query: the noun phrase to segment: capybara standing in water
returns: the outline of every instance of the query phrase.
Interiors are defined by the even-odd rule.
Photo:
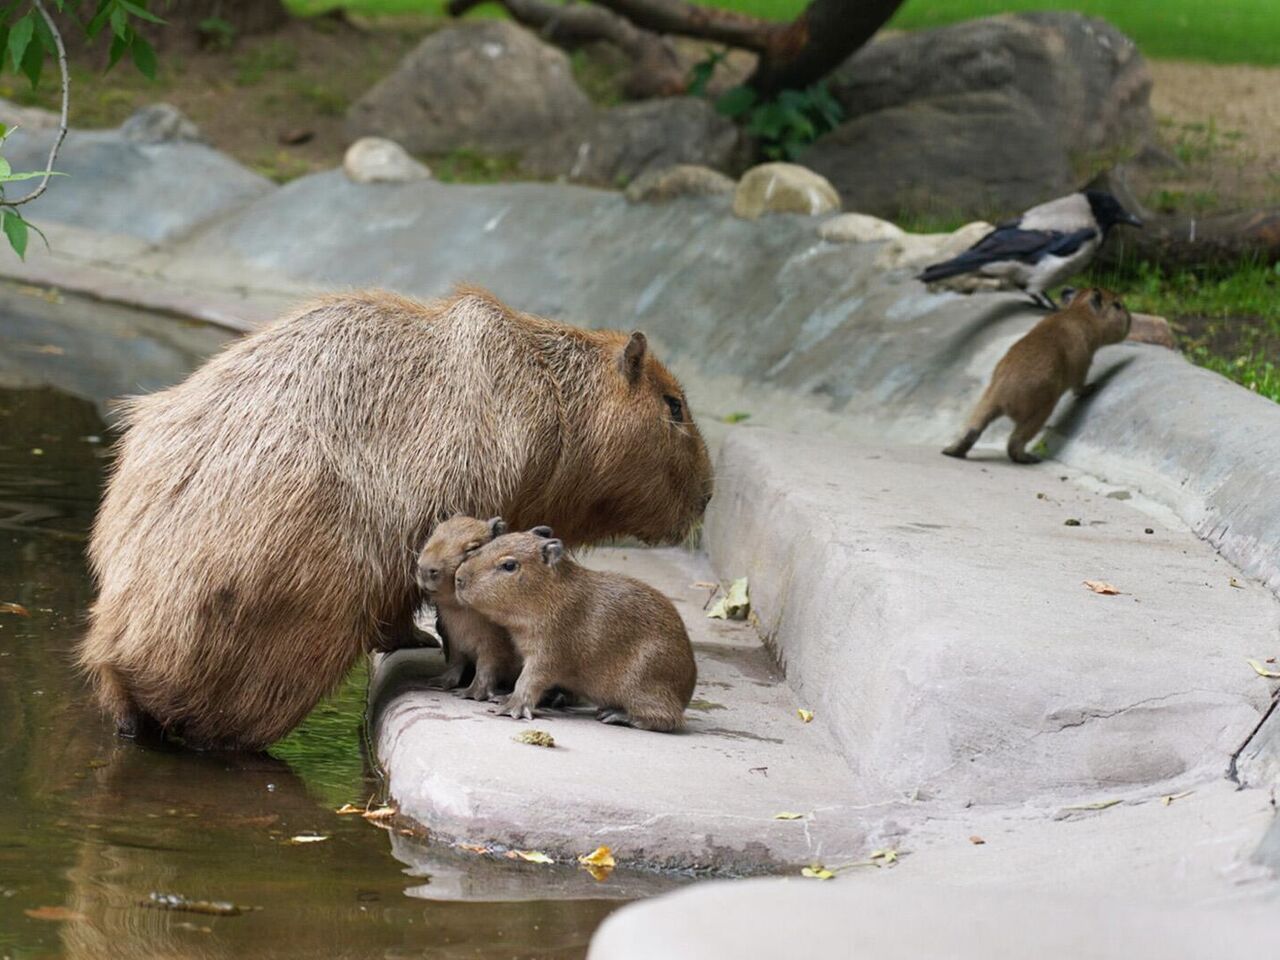
[[[513,311],[486,293],[470,290],[426,304],[381,292],[325,297],[235,343],[172,388],[131,401],[115,466],[93,530],[89,554],[100,592],[78,653],[102,703],[125,735],[152,723],[196,746],[259,749],[284,735],[342,678],[363,650],[392,648],[407,642],[421,593],[414,581],[414,552],[437,522],[454,514],[505,516],[521,526],[552,521],[571,543],[629,534],[651,542],[679,540],[701,516],[711,492],[711,464],[677,381],[648,350],[643,334],[580,329]]]
[[[520,672],[521,660],[506,630],[457,600],[454,581],[456,570],[467,558],[493,539],[506,532],[506,523],[499,516],[486,521],[461,515],[437,524],[417,558],[416,581],[436,609],[438,626],[445,641],[447,652],[446,670],[429,684],[448,690],[461,687],[467,667],[474,667],[473,682],[461,692],[464,699],[491,700],[500,689],[511,690]]]
[[[503,714],[532,720],[534,708],[554,686],[582,696],[599,706],[598,718],[607,723],[626,723],[641,729],[667,731],[679,729],[696,684],[696,664],[684,623],[671,601],[653,587],[623,574],[588,569],[565,557],[562,543],[542,528],[498,536],[467,559],[455,573],[457,599],[490,620],[506,627],[525,662],[513,693],[503,704]]]
[[[1094,353],[1102,346],[1125,340],[1131,327],[1131,315],[1115,294],[1099,289],[1086,289],[1075,293],[1065,307],[1039,321],[1026,335],[1013,344],[995,368],[992,379],[969,418],[964,435],[942,451],[948,456],[964,458],[987,426],[1003,414],[1016,424],[1006,446],[1009,458],[1017,464],[1039,463],[1039,458],[1025,449],[1047,422],[1062,395],[1070,388],[1079,396],[1086,396],[1093,388],[1085,383]]]

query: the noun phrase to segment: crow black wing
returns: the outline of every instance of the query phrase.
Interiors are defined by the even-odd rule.
[[[1021,229],[1011,226],[997,228],[982,238],[970,249],[947,261],[929,266],[918,278],[929,282],[976,270],[987,264],[1011,260],[1034,264],[1046,255],[1069,256],[1098,235],[1094,228],[1084,228],[1070,232]]]

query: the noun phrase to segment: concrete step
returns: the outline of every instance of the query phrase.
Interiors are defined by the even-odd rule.
[[[800,719],[798,702],[750,624],[707,619],[704,609],[713,575],[705,557],[676,549],[601,549],[582,555],[587,565],[629,573],[656,586],[672,599],[689,629],[698,662],[699,680],[684,733],[660,734],[596,723],[591,711],[545,711],[531,724],[496,715],[496,708],[425,688],[427,678],[442,667],[437,651],[404,651],[385,658],[374,670],[374,744],[399,810],[422,826],[433,839],[537,850],[567,862],[604,844],[625,864],[740,874],[793,868],[816,860],[852,858],[867,846],[867,811],[860,809],[858,787],[825,726]],[[553,750],[520,744],[513,737],[530,727],[549,732],[557,741]],[[783,812],[803,813],[801,820],[774,819]]]

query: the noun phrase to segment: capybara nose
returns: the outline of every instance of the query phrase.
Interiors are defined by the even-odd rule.
[[[708,506],[712,499],[713,494],[707,493],[703,498],[701,502],[700,508],[700,512],[705,512]]]
[[[455,588],[458,592],[464,590],[467,582],[466,578],[460,575],[455,575]]]

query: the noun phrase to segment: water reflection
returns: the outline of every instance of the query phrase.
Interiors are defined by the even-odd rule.
[[[378,788],[360,757],[363,687],[359,678],[278,751],[281,757],[217,755],[142,748],[114,738],[70,666],[70,651],[93,593],[82,553],[109,453],[105,395],[123,380],[100,362],[105,350],[86,319],[75,340],[64,333],[73,323],[60,314],[44,327],[27,315],[20,323],[0,318],[0,447],[0,602],[20,603],[31,615],[0,614],[0,958],[315,957],[580,957],[591,931],[616,904],[592,900],[451,903],[418,899],[432,879],[394,859],[385,833],[362,820],[333,814],[340,801],[362,802]],[[141,905],[153,891],[260,907],[236,917],[170,912]],[[164,363],[195,362],[199,350],[146,347],[153,382]],[[13,356],[42,357],[40,369],[15,376]],[[57,353],[16,349],[44,343],[55,328],[63,329]],[[288,838],[311,832],[329,839],[297,846]],[[461,859],[450,863],[452,875],[471,868]],[[540,895],[532,876],[525,897]]]

